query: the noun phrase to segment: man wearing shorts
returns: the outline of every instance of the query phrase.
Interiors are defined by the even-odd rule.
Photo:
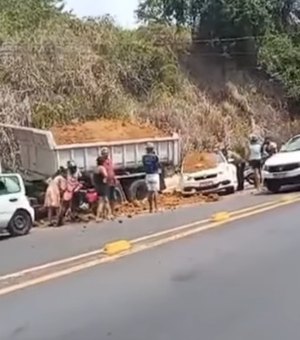
[[[111,217],[111,210],[109,202],[109,187],[107,181],[107,172],[105,167],[104,166],[104,160],[101,156],[97,158],[97,167],[94,174],[93,179],[94,184],[96,191],[98,195],[98,204],[96,216],[96,221],[99,222],[103,219],[107,219]]]
[[[148,143],[146,149],[146,154],[144,155],[142,160],[145,173],[146,173],[146,177],[145,177],[148,193],[149,210],[151,214],[153,211],[153,204],[156,212],[158,211],[158,193],[160,189],[160,177],[159,173],[160,169],[159,157],[155,153],[154,146],[152,143]]]
[[[259,190],[261,186],[261,177],[262,157],[262,146],[258,139],[256,135],[251,135],[250,137],[249,150],[249,157],[248,155],[249,164],[252,168],[254,172],[255,184],[255,188]]]
[[[108,148],[103,148],[101,151],[101,156],[104,162],[103,161],[103,166],[105,167],[107,174],[108,194],[109,203],[110,203],[111,212],[115,217],[115,212],[116,190],[117,180],[116,178],[114,169],[113,164],[109,156],[109,152]]]

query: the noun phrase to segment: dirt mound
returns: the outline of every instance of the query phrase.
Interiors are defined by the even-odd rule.
[[[183,165],[183,172],[186,173],[196,172],[199,171],[209,169],[216,167],[218,162],[216,153],[202,152],[198,152],[194,151],[187,154],[188,155],[184,158]]]
[[[159,209],[163,211],[172,210],[176,210],[176,209],[186,205],[214,202],[218,201],[220,197],[216,194],[202,195],[201,193],[188,196],[184,196],[179,192],[174,191],[170,193],[166,193],[159,195]],[[122,224],[122,218],[126,216],[126,217],[130,218],[144,213],[148,213],[148,203],[146,198],[144,201],[126,202],[116,207],[117,219]],[[36,210],[37,219],[36,220],[36,226],[43,227],[47,226],[47,210],[43,207],[39,206]],[[95,215],[91,212],[89,213],[82,213],[77,216],[76,222],[80,222],[84,223],[95,220]],[[66,223],[70,222],[67,218]]]
[[[215,194],[206,195],[198,194],[193,195],[189,196],[184,196],[179,192],[174,192],[172,193],[163,194],[159,196],[159,208],[163,210],[174,210],[182,206],[192,204],[201,203],[214,202],[219,200],[219,196]],[[127,202],[117,208],[118,215],[125,215],[129,217],[132,217],[139,214],[148,212],[148,205],[147,200],[143,201],[137,201],[131,203]]]
[[[166,133],[165,133],[153,126],[148,124],[142,124],[138,122],[133,122],[117,120],[100,119],[102,120],[89,121],[82,123],[73,123],[69,125],[57,126],[51,128],[55,140],[57,144],[90,143],[104,141],[113,141],[160,137],[166,136]]]

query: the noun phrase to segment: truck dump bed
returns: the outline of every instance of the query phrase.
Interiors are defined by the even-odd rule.
[[[35,177],[45,178],[52,175],[61,166],[66,166],[68,160],[74,160],[81,169],[89,171],[93,169],[96,163],[96,159],[103,147],[109,148],[111,157],[115,167],[118,169],[132,169],[141,166],[142,162],[142,156],[145,151],[145,147],[148,142],[154,143],[157,154],[160,158],[161,162],[169,164],[175,167],[179,165],[181,152],[180,147],[180,139],[178,134],[167,137],[127,140],[108,142],[103,142],[80,144],[57,145],[52,132],[33,128],[21,127],[5,124],[0,124],[0,127],[10,129],[19,145],[23,169],[35,175]]]

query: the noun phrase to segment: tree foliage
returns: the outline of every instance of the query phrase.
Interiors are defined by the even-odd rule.
[[[175,50],[179,40],[183,38],[171,27],[167,28],[163,26],[148,29],[124,30],[118,28],[110,17],[79,19],[63,11],[58,0],[14,0],[16,8],[0,0],[3,4],[1,15],[3,24],[0,29],[2,36],[2,43],[0,47],[0,118],[15,124],[32,124],[38,127],[46,128],[54,124],[67,122],[73,119],[91,119],[96,117],[126,115],[141,101],[147,101],[154,94],[159,93],[164,96],[171,96],[179,92],[182,84],[182,75],[179,71]]]
[[[145,25],[135,30],[127,30],[119,28],[110,17],[79,19],[64,11],[61,0],[0,0],[0,122],[19,125],[30,125],[41,128],[48,128],[54,125],[102,117],[127,119],[132,116],[141,118],[151,122],[162,128],[181,131],[185,146],[197,146],[209,149],[224,139],[231,138],[234,144],[243,135],[248,135],[248,116],[246,109],[248,100],[258,102],[263,99],[258,92],[254,95],[249,89],[233,88],[232,93],[224,93],[223,102],[216,104],[206,92],[199,90],[184,72],[179,61],[189,57],[187,47],[191,42],[189,27],[194,25],[202,18],[208,30],[207,36],[212,39],[232,34],[241,35],[242,24],[238,20],[234,22],[230,7],[221,9],[223,1],[219,0],[193,1],[192,6],[185,0],[154,0],[148,1],[144,9],[140,6],[140,16],[144,15],[146,21],[159,21],[156,25]],[[256,8],[258,12],[243,13],[244,22],[250,23],[251,33],[269,26],[270,16],[264,16],[263,9]],[[11,141],[11,136],[0,130],[2,159],[14,159],[17,150]],[[265,125],[279,127],[274,112],[271,123],[268,119]],[[251,25],[257,15],[265,25]],[[260,57],[268,62],[273,56],[264,52]],[[297,34],[293,31],[293,45],[299,40]],[[278,65],[274,60],[274,67],[269,72],[274,72]],[[216,17],[221,14],[224,21],[219,22]],[[209,17],[210,11],[216,11],[215,16]],[[260,106],[259,117],[263,117]],[[216,31],[215,22],[220,24]],[[291,52],[290,59],[296,58]],[[269,43],[275,46],[271,39]],[[225,26],[229,31],[225,33]]]
[[[141,0],[136,14],[140,20],[144,22],[162,21],[179,25],[186,25],[191,26],[198,39],[208,39],[215,42],[223,39],[221,45],[235,49],[243,50],[246,48],[249,53],[248,37],[254,37],[255,44],[249,45],[255,55],[258,50],[259,61],[269,73],[282,81],[283,85],[287,88],[289,96],[300,99],[299,76],[299,36],[298,32],[300,24],[300,0],[180,0],[176,1],[166,0]],[[230,37],[230,41],[223,40]]]
[[[259,52],[259,59],[273,79],[282,83],[286,89],[289,97],[293,99],[299,99],[300,93],[300,47],[299,40],[291,38],[288,34],[284,33],[283,34],[271,35],[265,36]]]

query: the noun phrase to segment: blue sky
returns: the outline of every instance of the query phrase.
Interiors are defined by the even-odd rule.
[[[138,0],[64,0],[67,9],[72,9],[73,13],[81,17],[86,16],[99,16],[109,14],[113,16],[119,24],[125,27],[131,27],[135,26],[136,20],[134,14],[135,9],[136,9],[138,4]]]

